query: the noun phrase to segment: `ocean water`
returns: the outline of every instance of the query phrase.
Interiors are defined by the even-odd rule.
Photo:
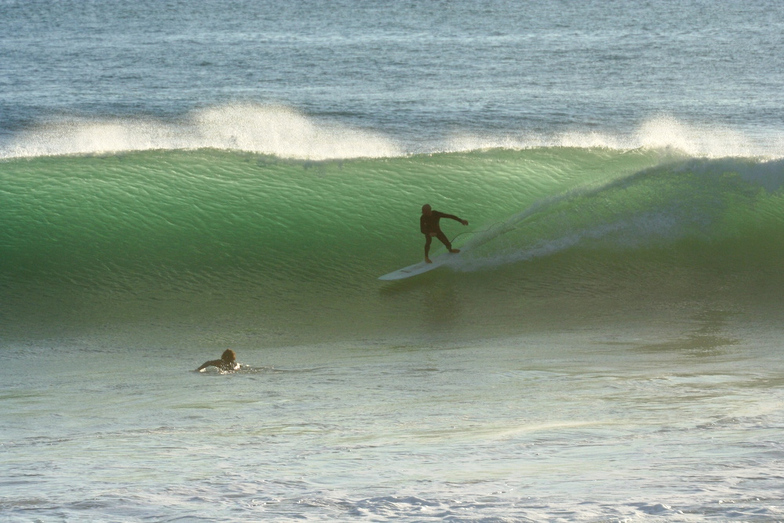
[[[784,282],[784,7],[776,2],[688,2],[425,2],[75,1],[0,1],[0,401],[0,521],[784,521],[784,364],[781,356]],[[423,203],[470,221],[467,227],[446,219],[441,226],[462,252],[435,271],[397,283],[376,278],[422,259],[424,243],[417,221]],[[192,371],[228,348],[237,351],[240,371]]]

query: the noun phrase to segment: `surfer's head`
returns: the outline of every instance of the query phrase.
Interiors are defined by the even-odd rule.
[[[425,204],[422,208],[422,214],[428,216],[431,214],[432,210],[431,206],[429,204]]]
[[[221,357],[222,361],[226,362],[227,363],[233,363],[236,359],[236,355],[234,351],[230,349],[226,349],[223,353]]]

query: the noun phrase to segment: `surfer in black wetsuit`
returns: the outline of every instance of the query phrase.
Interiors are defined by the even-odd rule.
[[[220,360],[214,360],[208,361],[201,365],[196,371],[198,372],[208,367],[213,366],[223,371],[232,371],[237,370],[241,367],[236,361],[236,355],[234,351],[230,349],[226,349],[223,353]]]
[[[426,237],[426,241],[424,249],[426,263],[432,263],[429,257],[429,252],[431,243],[433,237],[437,237],[446,247],[450,253],[458,253],[460,249],[453,249],[449,240],[441,230],[439,222],[441,218],[448,218],[459,222],[464,225],[468,225],[468,221],[453,215],[442,213],[432,209],[429,204],[425,204],[422,208],[422,215],[420,219],[420,230]]]

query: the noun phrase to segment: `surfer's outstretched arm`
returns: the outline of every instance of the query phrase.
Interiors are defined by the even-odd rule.
[[[468,225],[468,221],[460,218],[454,215],[446,214],[441,213],[441,217],[444,218],[448,218],[459,222],[463,225],[466,226]]]

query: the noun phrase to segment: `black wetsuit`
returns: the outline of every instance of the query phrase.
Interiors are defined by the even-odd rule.
[[[431,233],[436,233],[436,237],[446,246],[449,251],[452,248],[451,243],[442,231],[441,231],[439,222],[441,218],[448,218],[462,223],[460,218],[456,216],[439,212],[439,211],[432,210],[429,216],[422,214],[420,220],[420,229],[422,233],[426,235],[426,239],[425,252],[427,257],[432,239]]]

